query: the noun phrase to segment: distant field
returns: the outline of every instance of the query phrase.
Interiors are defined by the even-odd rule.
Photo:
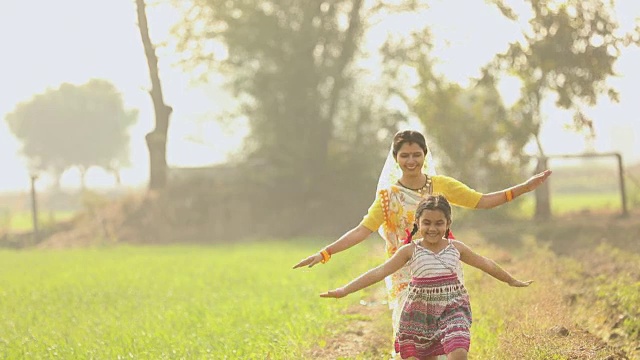
[[[24,211],[16,212],[5,211],[0,213],[0,232],[19,232],[31,230],[33,229],[33,222],[32,213]],[[38,222],[39,226],[46,226],[51,224],[69,219],[74,216],[75,212],[71,211],[57,211],[55,212],[41,212],[38,216]]]
[[[564,166],[560,166],[560,160],[550,160],[550,167],[553,171],[553,175],[549,179],[552,213],[559,215],[587,211],[619,211],[622,204],[618,171],[616,163],[611,159],[587,161],[582,160],[564,161]],[[625,185],[627,205],[629,209],[640,207],[640,166],[625,169]],[[518,200],[521,204],[522,216],[529,217],[534,212],[534,197],[531,193]]]
[[[551,199],[551,210],[554,215],[560,215],[579,212],[604,210],[609,211],[621,211],[621,207],[622,201],[619,193],[609,192],[611,193],[594,193],[552,194]],[[521,200],[521,208],[523,217],[531,217],[534,212],[535,203],[535,199],[533,195],[528,195]],[[628,207],[631,205],[628,201]]]
[[[318,343],[328,333],[341,329],[349,318],[339,312],[357,301],[359,297],[351,297],[340,301],[321,299],[317,296],[320,292],[343,283],[381,260],[380,255],[368,256],[372,247],[366,243],[350,250],[348,256],[337,256],[327,265],[319,265],[313,269],[291,270],[293,263],[322,246],[317,241],[245,243],[214,247],[132,247],[55,251],[0,251],[0,359],[50,358],[139,359],[194,359],[201,358],[232,359],[299,358],[303,350]]]

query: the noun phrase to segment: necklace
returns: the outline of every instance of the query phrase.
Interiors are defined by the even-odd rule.
[[[399,185],[406,189],[418,192],[419,194],[424,195],[425,193],[429,193],[429,191],[431,184],[431,180],[429,176],[425,174],[425,182],[423,186],[419,188],[416,189],[408,187],[401,183],[400,180],[397,181]]]

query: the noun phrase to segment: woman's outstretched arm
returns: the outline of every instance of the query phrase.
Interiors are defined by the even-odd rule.
[[[343,235],[337,240],[323,249],[328,251],[328,253],[332,255],[345,250],[361,242],[369,236],[372,232],[371,230],[362,225],[358,225]],[[322,250],[302,260],[297,264],[293,266],[294,269],[305,266],[312,267],[322,261],[323,257],[321,253]]]
[[[321,297],[330,298],[341,298],[359,290],[363,289],[380,281],[386,277],[392,274],[404,266],[411,257],[414,250],[415,244],[411,243],[402,247],[389,259],[384,263],[368,271],[342,287],[320,294]]]
[[[521,195],[534,190],[539,186],[551,175],[552,171],[550,170],[546,170],[533,176],[525,182],[503,190],[486,194],[483,194],[476,206],[477,209],[489,209],[503,204]],[[506,194],[510,191],[510,195]]]

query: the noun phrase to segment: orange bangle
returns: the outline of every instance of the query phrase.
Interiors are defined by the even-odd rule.
[[[324,249],[320,252],[323,258],[321,261],[323,264],[327,262],[331,257],[331,255],[327,249]]]
[[[505,193],[507,202],[509,202],[513,200],[513,193],[512,189],[508,189],[510,190],[506,190]]]

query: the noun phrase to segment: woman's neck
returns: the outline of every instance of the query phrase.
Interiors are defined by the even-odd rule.
[[[402,185],[411,189],[419,189],[425,186],[426,180],[427,179],[425,174],[420,173],[415,175],[411,174],[412,175],[403,174],[401,178],[399,180],[401,184]]]

